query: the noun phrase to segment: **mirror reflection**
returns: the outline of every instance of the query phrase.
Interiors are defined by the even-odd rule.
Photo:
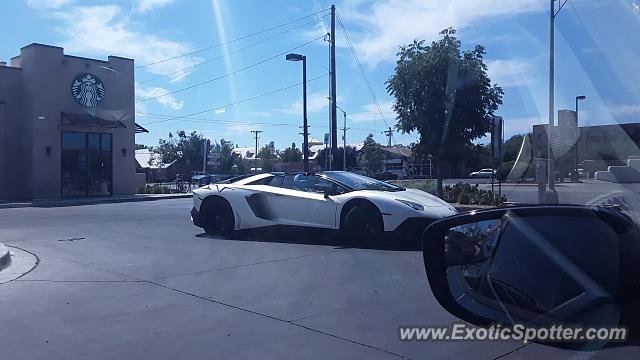
[[[598,219],[574,217],[541,217],[511,218],[506,215],[500,219],[465,224],[451,228],[445,236],[445,258],[447,266],[447,277],[453,298],[465,308],[475,313],[484,313],[485,317],[494,318],[506,317],[510,321],[525,320],[543,323],[556,321],[579,320],[588,313],[598,317],[596,309],[615,294],[619,270],[619,253],[616,232],[604,222]]]

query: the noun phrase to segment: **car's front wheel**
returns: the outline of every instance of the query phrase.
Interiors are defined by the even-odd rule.
[[[218,234],[223,234],[228,236],[232,235],[234,231],[235,221],[231,207],[225,199],[214,198],[207,201],[205,205],[205,210],[203,213],[203,227],[206,232],[211,235]]]
[[[351,207],[345,214],[343,224],[343,233],[348,241],[355,242],[369,242],[377,240],[383,235],[384,229],[382,217],[380,211],[373,204],[362,202]]]

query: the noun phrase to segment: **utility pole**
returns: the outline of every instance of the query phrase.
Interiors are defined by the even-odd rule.
[[[330,118],[331,140],[330,142],[331,146],[331,156],[329,160],[329,170],[333,170],[334,156],[337,151],[337,112],[336,79],[336,75],[335,42],[336,38],[335,33],[335,5],[331,5],[331,21],[330,44],[330,60],[331,102],[331,114]]]
[[[254,172],[258,173],[257,172],[257,165],[258,147],[258,138],[259,133],[264,132],[259,130],[253,130],[255,131],[251,131],[251,133],[255,134],[255,144],[254,163]]]
[[[343,114],[343,128],[340,129],[343,131],[343,170],[347,171],[346,153],[346,149],[347,145],[346,140],[346,131],[350,129],[346,127],[346,122],[347,114],[342,108],[338,107],[337,107]]]
[[[305,173],[309,173],[309,165],[308,142],[308,130],[307,107],[307,89],[306,66],[306,56],[304,56],[302,61],[303,65],[303,150],[303,169]]]
[[[203,138],[203,175],[206,174],[207,155],[208,149],[208,139]]]
[[[392,145],[392,136],[393,132],[391,127],[389,127],[388,130],[381,132],[384,133],[388,138],[388,145],[386,146],[391,147]]]

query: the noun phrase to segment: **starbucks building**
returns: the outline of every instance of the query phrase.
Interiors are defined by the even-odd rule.
[[[146,130],[135,124],[134,103],[134,63],[132,59],[110,56],[107,61],[65,55],[62,48],[38,44],[31,44],[20,49],[20,54],[6,63],[0,63],[0,201],[58,198],[93,197],[134,194],[135,190],[135,132]]]

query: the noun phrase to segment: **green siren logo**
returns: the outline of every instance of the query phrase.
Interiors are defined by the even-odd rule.
[[[84,73],[86,74],[81,74],[76,77],[73,82],[71,88],[72,95],[77,102],[82,105],[88,107],[94,107],[103,100],[105,94],[105,90],[101,80],[94,75]]]

